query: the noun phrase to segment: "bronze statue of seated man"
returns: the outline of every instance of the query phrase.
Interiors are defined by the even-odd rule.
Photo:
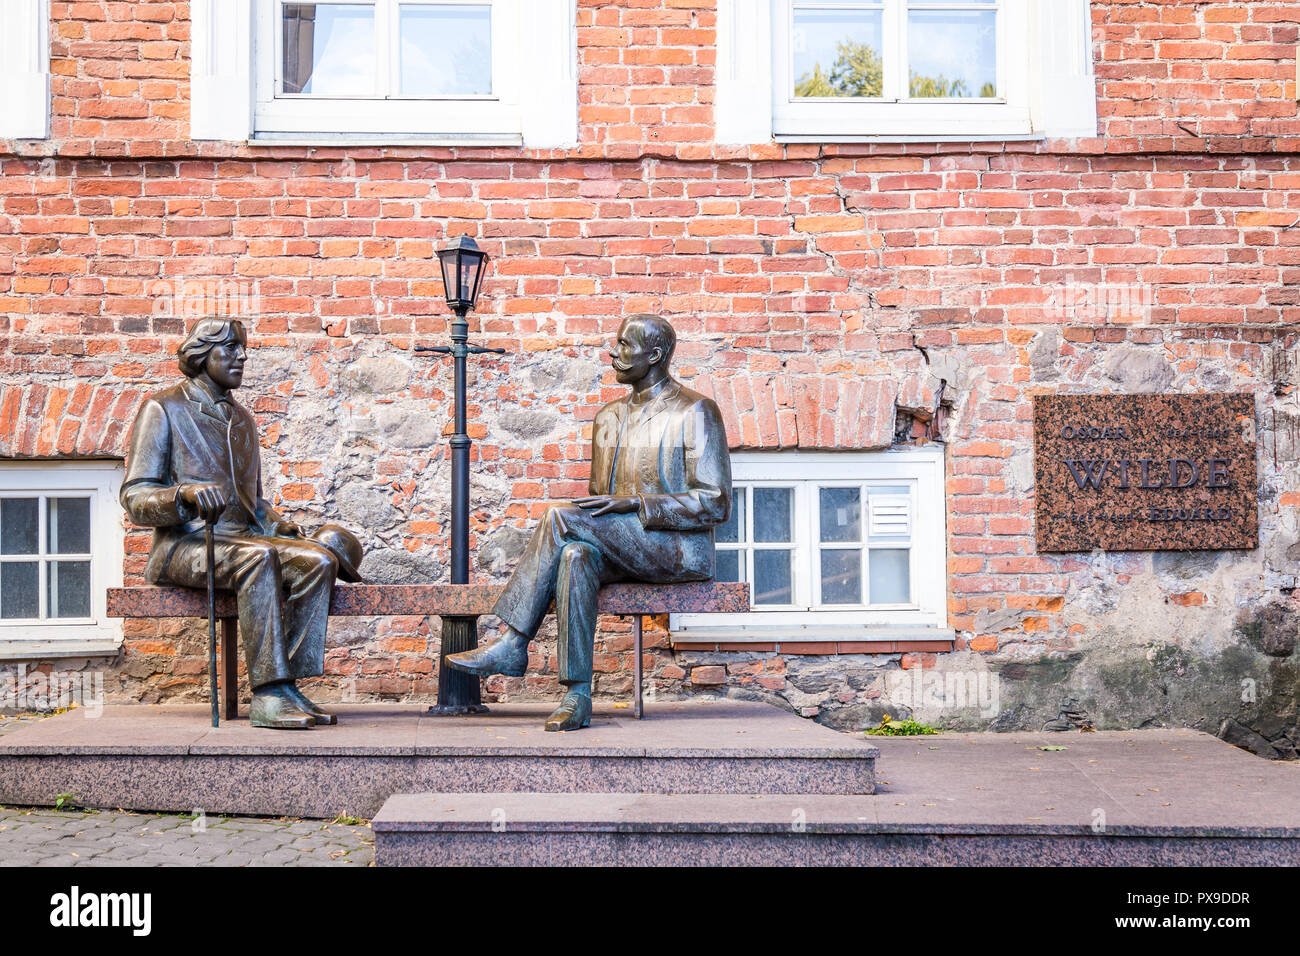
[[[668,371],[677,336],[668,322],[653,315],[635,315],[623,322],[610,357],[618,382],[631,386],[631,393],[601,408],[594,421],[589,495],[570,504],[552,504],[539,523],[522,558],[495,605],[494,614],[506,624],[506,634],[490,646],[447,656],[449,665],[468,674],[523,676],[528,664],[527,647],[554,599],[559,628],[559,677],[568,693],[544,726],[548,732],[588,727],[592,713],[591,690],[597,598],[602,584],[619,581],[670,583],[710,580],[715,572],[714,527],[729,519],[732,490],[728,446],[721,415],[714,401],[683,387]]]
[[[145,400],[133,425],[121,503],[134,523],[155,529],[145,571],[149,582],[206,587],[205,521],[215,521],[215,585],[234,590],[252,700],[249,721],[258,727],[299,730],[337,720],[312,702],[297,688],[295,681],[323,673],[328,604],[336,576],[357,582],[362,551],[359,539],[341,527],[326,524],[310,539],[293,523],[282,518],[262,496],[259,449],[253,416],[230,396],[242,383],[247,354],[245,330],[237,320],[210,318],[199,320],[177,351],[185,380]]]

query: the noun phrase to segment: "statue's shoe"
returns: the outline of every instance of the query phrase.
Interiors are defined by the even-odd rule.
[[[592,700],[588,695],[569,691],[559,706],[547,720],[544,729],[548,732],[576,730],[589,726],[592,712]]]
[[[253,727],[276,729],[309,729],[316,723],[313,716],[299,708],[284,689],[284,684],[258,690],[254,695],[250,708],[250,722]]]
[[[507,635],[486,648],[480,648],[448,655],[446,659],[449,665],[459,671],[479,675],[493,675],[497,674],[515,677],[523,676],[526,672],[528,663],[527,642],[520,642]]]
[[[313,702],[294,684],[285,685],[289,697],[298,708],[312,717],[316,725],[337,725],[337,716],[324,710]]]

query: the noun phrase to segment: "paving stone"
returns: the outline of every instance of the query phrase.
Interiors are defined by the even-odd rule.
[[[280,818],[212,817],[204,829],[194,829],[191,817],[174,815],[146,815],[115,811],[71,812],[6,807],[0,809],[0,866],[134,866],[369,865],[374,855],[368,826],[335,826],[322,822]]]

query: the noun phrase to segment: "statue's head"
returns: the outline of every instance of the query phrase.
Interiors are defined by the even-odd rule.
[[[209,317],[198,321],[178,349],[178,359],[181,372],[189,378],[195,378],[205,373],[216,385],[227,390],[239,387],[242,381],[246,353],[247,337],[241,321]]]
[[[664,318],[648,314],[638,314],[627,317],[621,325],[617,340],[610,353],[617,380],[622,384],[635,384],[652,375],[659,379],[667,374],[676,341],[675,331]]]

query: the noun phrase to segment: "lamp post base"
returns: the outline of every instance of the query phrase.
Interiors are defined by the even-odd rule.
[[[481,701],[479,676],[458,671],[448,665],[446,659],[447,655],[475,649],[477,645],[477,616],[442,616],[441,651],[438,676],[438,701],[426,713],[431,716],[452,716],[486,714],[490,710]]]
[[[489,713],[489,708],[482,704],[471,704],[467,705],[431,705],[426,712],[426,716],[461,716],[485,714]]]

